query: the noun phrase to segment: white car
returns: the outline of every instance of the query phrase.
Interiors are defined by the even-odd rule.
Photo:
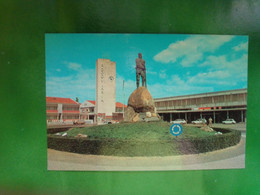
[[[198,119],[194,121],[192,121],[192,124],[201,124],[205,123],[206,124],[207,123],[206,119]]]
[[[175,120],[170,122],[170,123],[177,124],[187,124],[187,122],[183,119],[177,119]]]
[[[224,121],[221,122],[224,124],[236,124],[236,121],[233,119],[227,119]]]

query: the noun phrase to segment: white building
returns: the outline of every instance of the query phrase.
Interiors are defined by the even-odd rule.
[[[92,120],[94,123],[96,120],[96,105],[95,107],[96,102],[91,100],[85,100],[80,106],[80,111],[81,119],[86,120]]]

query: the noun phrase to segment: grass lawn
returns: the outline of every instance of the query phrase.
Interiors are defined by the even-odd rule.
[[[81,128],[74,128],[67,131],[68,136],[75,136],[80,133],[81,134],[88,135],[88,139],[107,139],[109,138],[114,139],[141,140],[145,141],[145,140],[149,141],[154,140],[171,140],[177,138],[170,133],[170,128],[172,124],[162,121],[157,122],[149,122],[127,123],[111,124]],[[183,133],[176,139],[187,138],[192,138],[209,136],[213,136],[216,132],[206,132],[196,127],[188,126],[183,125]]]
[[[228,147],[237,144],[240,140],[241,135],[239,131],[232,130],[222,135],[215,135],[215,132],[206,132],[196,127],[183,125],[183,131],[181,135],[177,137],[172,135],[170,132],[170,128],[172,124],[162,121],[156,122],[149,122],[127,123],[111,124],[96,126],[81,128],[74,128],[67,131],[67,136],[48,135],[48,147],[59,150],[80,153],[87,154],[121,156],[162,156],[186,154],[192,154],[216,150]],[[74,137],[79,134],[89,135],[87,138],[76,138]]]

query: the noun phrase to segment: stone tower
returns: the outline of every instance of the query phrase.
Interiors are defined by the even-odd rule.
[[[105,113],[107,117],[108,116],[112,116],[112,113],[115,112],[116,100],[116,63],[111,61],[108,59],[97,59],[96,64],[96,113]]]

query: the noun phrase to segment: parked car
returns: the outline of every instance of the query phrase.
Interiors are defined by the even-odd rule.
[[[233,119],[227,119],[224,121],[221,122],[224,124],[236,124],[236,121]]]
[[[183,119],[177,119],[173,121],[170,121],[170,123],[177,124],[187,124],[187,122]]]
[[[84,125],[85,123],[85,121],[83,120],[76,120],[78,121],[73,121],[73,124],[76,125]]]
[[[207,123],[206,119],[198,119],[194,121],[192,121],[192,124],[201,124],[205,123],[206,124]]]

